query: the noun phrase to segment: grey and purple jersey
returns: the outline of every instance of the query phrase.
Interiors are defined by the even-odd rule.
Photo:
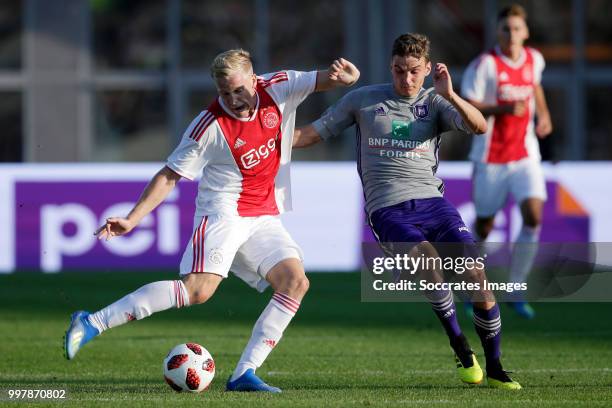
[[[357,89],[347,94],[324,113],[322,117],[312,124],[323,140],[342,134],[343,130],[355,124],[357,131],[358,157],[358,170],[363,186],[367,211],[370,215],[378,209],[394,205],[408,200],[441,197],[443,192],[443,182],[435,176],[438,165],[438,152],[441,139],[440,134],[450,130],[470,131],[455,108],[444,98],[436,94],[433,88],[423,89],[414,97],[402,97],[394,91],[392,84],[378,84]]]

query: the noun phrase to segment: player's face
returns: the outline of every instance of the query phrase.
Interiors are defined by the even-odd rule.
[[[243,118],[247,118],[251,116],[255,109],[257,100],[256,93],[256,74],[237,71],[226,77],[218,78],[215,80],[218,93],[223,101],[225,106],[229,108],[237,117]]]
[[[529,35],[528,29],[525,21],[522,17],[516,16],[510,16],[501,20],[498,24],[497,36],[500,47],[505,51],[517,47],[519,48],[523,46],[524,42],[528,39]]]
[[[417,95],[422,86],[426,77],[431,71],[431,63],[423,57],[418,59],[411,56],[403,56],[393,55],[391,62],[391,70],[393,81],[393,86],[398,95],[411,97]]]

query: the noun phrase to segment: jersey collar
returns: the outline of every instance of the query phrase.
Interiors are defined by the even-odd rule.
[[[495,53],[501,58],[504,63],[512,68],[518,68],[523,65],[526,59],[526,52],[524,46],[521,50],[519,57],[517,61],[513,61],[505,55],[503,53],[499,45],[496,45],[494,49]]]
[[[392,82],[389,85],[391,89],[392,94],[395,98],[400,100],[411,104],[421,97],[421,96],[425,89],[424,87],[421,87],[416,95],[412,96],[404,96],[399,94],[395,89]]]

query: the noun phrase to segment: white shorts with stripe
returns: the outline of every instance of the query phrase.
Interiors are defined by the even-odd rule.
[[[512,194],[514,201],[518,204],[529,198],[536,198],[545,201],[547,197],[545,179],[540,161],[532,158],[526,158],[518,161],[505,164],[482,163],[478,162],[474,163],[473,182],[473,198],[477,216],[485,218],[494,216],[507,202],[508,194]]]
[[[202,217],[195,217],[194,224],[194,231],[181,260],[180,269],[181,276],[191,273],[199,273],[206,272],[216,274],[226,278],[230,270],[249,285],[261,292],[269,285],[265,278],[270,269],[284,259],[295,258],[303,262],[303,254],[301,250],[285,229],[278,216],[271,216],[247,217],[220,215],[211,215]]]

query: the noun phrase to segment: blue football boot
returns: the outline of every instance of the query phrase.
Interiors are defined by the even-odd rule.
[[[65,356],[68,360],[72,360],[81,348],[99,334],[99,330],[89,323],[88,317],[91,313],[84,311],[77,311],[71,315],[71,323],[64,337],[64,346]]]
[[[230,381],[231,377],[228,380],[226,387],[226,391],[258,392],[263,392],[280,393],[282,392],[280,388],[274,387],[267,384],[256,375],[253,369],[247,369],[245,373],[234,381]]]
[[[515,302],[509,302],[508,305],[521,317],[525,319],[530,320],[535,317],[535,312],[532,306],[528,303],[524,301],[517,301]]]

